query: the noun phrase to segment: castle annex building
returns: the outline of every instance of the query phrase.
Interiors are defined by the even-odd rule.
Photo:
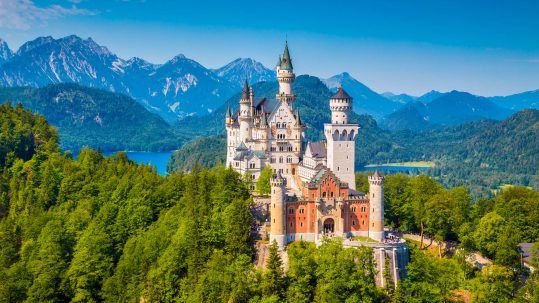
[[[269,165],[274,173],[271,179],[270,226],[270,242],[276,241],[283,250],[288,243],[298,240],[318,242],[325,236],[342,236],[345,240],[345,245],[373,247],[380,274],[377,281],[382,287],[387,280],[381,276],[388,257],[394,282],[403,275],[407,257],[406,246],[395,237],[387,238],[384,229],[384,211],[383,198],[384,178],[376,171],[369,179],[369,193],[356,192],[355,175],[355,142],[360,125],[349,122],[349,114],[352,109],[353,99],[341,88],[328,100],[331,112],[331,120],[324,125],[325,142],[305,142],[303,132],[305,127],[302,123],[299,112],[295,107],[296,96],[291,88],[296,76],[287,44],[276,68],[280,90],[274,99],[257,98],[246,81],[243,89],[238,111],[233,113],[229,107],[226,116],[227,144],[227,165],[243,174],[249,173],[255,182],[264,167]],[[359,237],[374,240],[369,242],[353,241]]]

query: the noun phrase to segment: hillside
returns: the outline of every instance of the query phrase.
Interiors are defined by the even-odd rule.
[[[539,89],[537,90],[524,92],[512,95],[506,96],[489,97],[490,101],[491,100],[499,106],[507,108],[514,110],[531,109],[539,109]]]
[[[517,184],[539,188],[539,164],[537,156],[539,152],[539,110],[523,110],[502,121],[485,120],[467,123],[462,125],[421,132],[402,131],[392,133],[391,138],[395,146],[385,154],[379,154],[373,159],[378,163],[423,160],[431,160],[437,162],[437,166],[428,173],[435,176],[445,184],[453,186],[466,185],[475,193],[481,192],[486,193],[488,189],[494,189],[506,183]]]
[[[149,112],[134,100],[121,94],[110,93],[105,91],[81,86],[74,84],[59,84],[38,88],[0,88],[0,104],[8,100],[13,104],[21,103],[24,107],[45,116],[50,123],[58,128],[62,148],[76,151],[85,146],[99,148],[104,151],[125,150],[137,150],[144,151],[169,150],[179,147],[183,141],[182,137],[176,132],[160,117]]]
[[[464,92],[453,91],[442,95],[427,103],[419,102],[410,103],[395,112],[390,114],[382,119],[381,125],[385,128],[392,130],[423,130],[436,127],[452,125],[458,125],[463,123],[485,119],[491,119],[500,120],[509,116],[514,111],[498,106],[492,101],[486,98],[472,95]]]

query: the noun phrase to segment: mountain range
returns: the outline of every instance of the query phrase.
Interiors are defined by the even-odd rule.
[[[217,70],[211,70],[181,54],[160,65],[153,64],[139,58],[134,58],[127,60],[120,58],[103,46],[99,45],[90,38],[84,39],[73,35],[62,38],[41,37],[23,44],[14,54],[4,41],[0,40],[0,86],[9,87],[27,86],[38,87],[59,83],[75,83],[125,94],[135,99],[152,112],[157,113],[171,124],[188,115],[197,114],[202,115],[210,112],[220,105],[234,93],[240,86],[239,82],[242,77],[248,76],[256,80],[269,79],[274,76],[274,72],[264,67],[259,63],[251,59],[238,59]]]
[[[381,125],[385,128],[393,130],[423,130],[441,126],[456,125],[471,121],[486,119],[502,120],[510,115],[515,111],[498,106],[492,101],[484,97],[477,96],[463,92],[453,91],[448,93],[442,94],[437,98],[428,103],[424,103],[419,101],[411,101],[395,112],[388,115],[381,121]]]
[[[151,112],[157,114],[170,124],[174,124],[193,115],[198,116],[210,114],[225,103],[236,102],[237,100],[227,101],[239,91],[242,83],[246,77],[252,83],[262,82],[275,83],[275,72],[255,60],[248,58],[239,58],[219,68],[209,69],[199,63],[180,54],[163,64],[154,64],[137,57],[126,60],[119,57],[90,38],[84,39],[73,35],[58,39],[50,37],[40,37],[24,44],[14,53],[4,40],[0,40],[0,87],[43,87],[50,84],[73,83],[124,94],[134,99]],[[345,72],[326,79],[321,79],[330,90],[334,91],[338,86],[342,86],[355,99],[354,112],[361,114],[369,114],[389,129],[422,129],[486,118],[500,119],[515,111],[526,108],[539,108],[539,90],[503,97],[488,97],[498,106],[512,111],[497,110],[490,104],[482,105],[466,94],[457,95],[463,98],[455,101],[456,94],[452,94],[452,98],[442,99],[447,93],[433,91],[418,97],[405,94],[395,94],[388,92],[379,94],[348,74]],[[452,113],[451,117],[442,117],[432,110],[439,109],[439,114]],[[455,105],[459,102],[459,109],[465,112],[455,114]],[[427,105],[441,98],[442,102]],[[436,117],[450,121],[437,121]],[[484,109],[485,106],[493,109]]]

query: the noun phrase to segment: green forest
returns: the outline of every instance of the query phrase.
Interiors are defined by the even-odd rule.
[[[236,172],[218,165],[210,169],[193,166],[189,173],[177,172],[165,177],[157,174],[154,168],[129,161],[124,153],[105,158],[99,151],[84,148],[75,161],[70,153],[61,151],[57,132],[44,118],[18,106],[0,105],[0,302],[357,302],[454,302],[467,295],[475,302],[537,302],[539,298],[539,276],[528,272],[521,264],[518,243],[539,241],[539,193],[524,187],[509,187],[492,199],[474,199],[465,187],[446,188],[429,176],[387,175],[385,192],[387,225],[405,232],[421,233],[435,239],[456,241],[457,249],[430,250],[427,243],[412,243],[408,277],[394,290],[377,288],[374,282],[374,267],[370,248],[346,249],[338,238],[326,241],[319,247],[299,241],[289,246],[287,271],[275,244],[269,246],[267,265],[263,269],[254,265],[256,239],[251,234],[254,217],[251,211],[253,204],[247,185]],[[494,262],[481,270],[472,267],[464,260],[473,251],[477,251]],[[357,184],[365,191],[366,175],[357,174]],[[536,244],[532,263],[538,265]]]
[[[358,123],[360,127],[356,141],[356,169],[361,169],[364,165],[414,161],[433,161],[437,166],[425,172],[446,186],[467,186],[474,197],[490,197],[495,190],[506,184],[528,186],[539,190],[539,166],[537,154],[539,154],[539,110],[523,110],[502,121],[487,120],[425,131],[390,131],[381,129],[371,116],[351,112],[350,119],[351,123]],[[192,117],[184,120],[176,127],[182,132],[201,137],[185,145],[173,154],[168,167],[168,171],[187,170],[196,164],[211,167],[219,163],[224,163],[226,155],[226,135],[224,131],[225,110],[229,104],[234,109],[238,107],[239,94],[230,98],[228,102],[204,119]],[[297,100],[294,106],[300,111],[302,121],[306,126],[305,139],[309,141],[323,140],[323,124],[330,120],[329,98],[332,92],[316,77],[302,75],[297,78],[293,85]],[[255,96],[273,98],[277,90],[277,82],[264,82],[253,85]]]

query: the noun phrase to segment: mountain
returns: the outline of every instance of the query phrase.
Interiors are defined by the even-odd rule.
[[[224,78],[218,76],[195,61],[179,55],[162,65],[155,65],[138,58],[125,60],[112,53],[105,47],[99,45],[90,38],[85,40],[73,35],[62,38],[41,37],[23,44],[18,51],[0,67],[0,86],[9,87],[24,86],[39,87],[59,83],[74,83],[126,94],[134,98],[152,112],[156,113],[171,123],[186,116],[194,114],[205,115],[231,96],[235,89],[235,85]]]
[[[0,65],[1,65],[5,62],[10,60],[12,58],[13,54],[13,53],[6,42],[1,39],[0,40]]]
[[[162,103],[166,104],[168,112],[174,113],[178,117],[183,117],[194,113],[203,115],[209,113],[220,105],[234,93],[233,85],[225,79],[220,78],[211,71],[195,61],[180,54],[165,63],[149,74],[147,85],[149,92],[148,99],[140,97],[142,99],[152,101],[151,105],[155,106]]]
[[[539,109],[539,90],[529,91],[517,94],[506,96],[489,97],[490,101],[491,100],[499,106],[507,108],[514,110],[531,109]]]
[[[390,92],[386,92],[381,94],[384,97],[394,102],[396,102],[402,104],[406,104],[412,102],[414,102],[417,98],[417,97],[406,94],[394,94]]]
[[[80,86],[76,84],[56,84],[40,88],[0,88],[0,103],[9,100],[13,104],[21,103],[23,107],[43,115],[50,123],[58,128],[62,148],[77,151],[84,146],[99,148],[104,151],[129,150],[151,151],[176,149],[185,139],[176,132],[160,117],[148,111],[133,99],[122,94],[112,93],[102,90]]]
[[[235,84],[237,89],[241,88],[242,85],[246,78],[247,78],[250,83],[257,83],[263,81],[276,81],[276,71],[267,68],[262,64],[250,58],[239,58],[221,67],[213,70],[217,75]]]
[[[329,89],[335,89],[341,86],[348,92],[348,94],[354,98],[354,111],[361,114],[367,114],[372,115],[375,119],[380,119],[384,116],[391,113],[400,108],[401,104],[392,101],[378,94],[354,78],[349,73],[345,72],[324,80],[323,80]]]
[[[424,103],[428,103],[440,97],[445,94],[435,90],[431,90],[431,91],[421,96],[416,98],[416,101]]]
[[[456,125],[471,121],[486,119],[502,120],[514,112],[498,106],[493,102],[486,98],[477,96],[463,92],[453,91],[449,93],[443,94],[429,103],[416,102],[412,103],[385,117],[382,121],[382,127],[393,130],[401,130],[405,129],[420,130],[447,125]]]

